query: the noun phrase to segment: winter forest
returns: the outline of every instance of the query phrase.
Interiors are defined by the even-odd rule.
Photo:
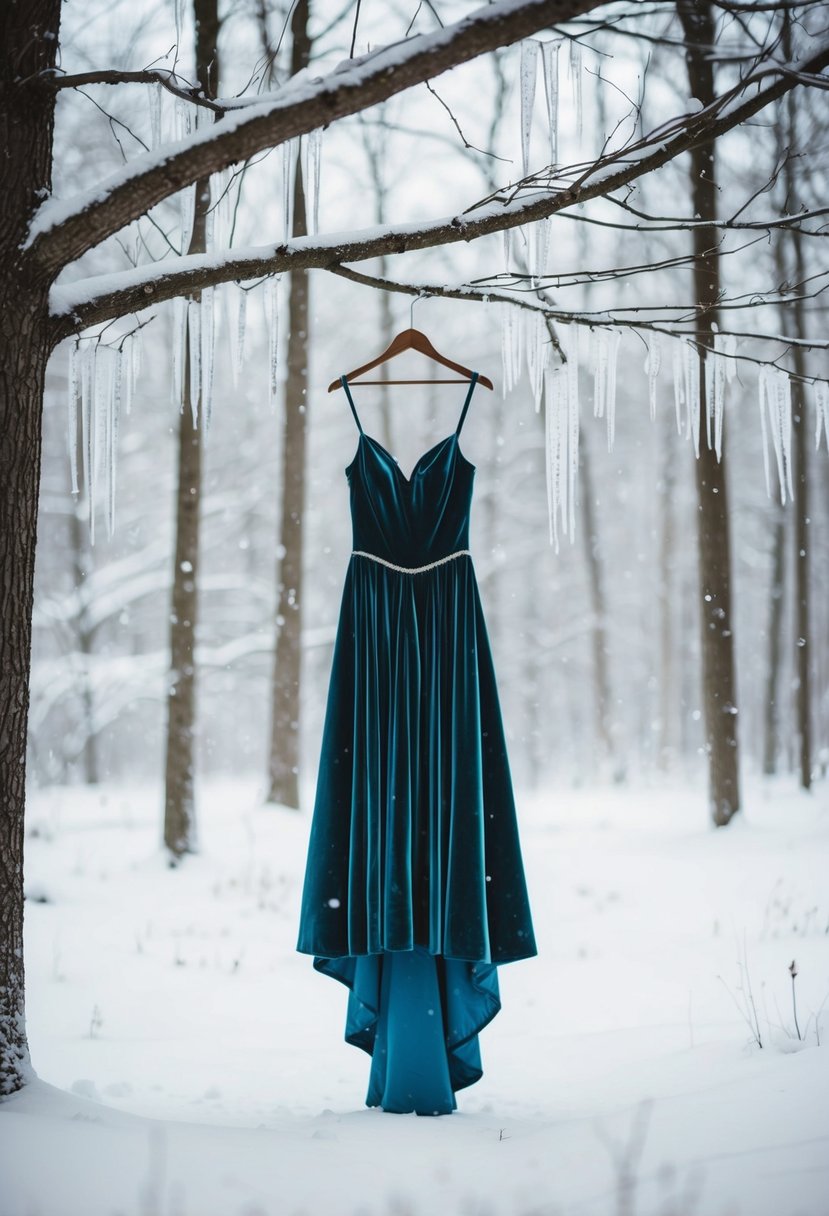
[[[829,9],[821,0],[493,0],[109,0],[7,0],[0,15],[2,173],[0,285],[0,1216],[422,1216],[827,1216],[829,1193],[829,373],[827,216]],[[468,551],[483,614],[476,655],[491,651],[538,953],[498,969],[503,1009],[482,1032],[483,1077],[462,1090],[452,1119],[423,1119],[365,1103],[370,1057],[343,1038],[349,992],[322,976],[296,942],[315,800],[322,799],[326,728],[361,517],[357,472],[383,469],[407,504],[439,500],[424,471],[448,450],[471,493]],[[434,755],[412,748],[412,789],[437,783]],[[388,693],[429,714],[423,641],[421,683]],[[465,697],[456,675],[446,683],[453,715]],[[481,763],[498,746],[484,720]],[[483,768],[481,806],[499,796]],[[357,678],[342,702],[360,707]]]

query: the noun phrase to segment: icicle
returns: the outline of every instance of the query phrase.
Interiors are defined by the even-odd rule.
[[[238,387],[240,374],[243,366],[245,349],[246,329],[247,292],[237,280],[233,293],[236,303],[236,322],[234,327],[228,326],[231,340],[231,362],[234,387]]]
[[[700,419],[700,366],[699,353],[693,343],[687,339],[682,341],[684,392],[686,407],[686,437],[692,437],[694,442],[695,455],[699,457]]]
[[[685,403],[682,361],[682,351],[683,343],[682,339],[676,338],[672,345],[672,373],[674,393],[675,411],[677,434],[681,434],[681,423],[682,407]]]
[[[815,430],[815,449],[819,451],[822,428],[826,441],[827,451],[829,451],[829,384],[825,381],[816,381],[814,385],[816,425]]]
[[[769,398],[767,375],[768,370],[764,365],[760,370],[758,378],[758,401],[761,425],[761,437],[767,497],[771,497],[770,466],[768,452],[768,440],[766,416]]]
[[[578,327],[573,326],[570,343],[565,348],[568,358],[568,497],[570,514],[568,524],[569,540],[573,543],[575,535],[575,515],[576,491],[579,463],[580,417],[579,382],[579,343],[580,337]]]
[[[162,103],[163,87],[158,81],[149,86],[148,95],[150,118],[150,149],[156,149],[161,145],[162,118]]]
[[[289,242],[293,235],[293,222],[294,188],[299,138],[295,137],[284,142],[282,146],[283,154],[283,200],[284,242]]]
[[[550,346],[546,340],[547,334],[546,327],[543,315],[540,311],[533,311],[530,315],[527,337],[527,364],[530,382],[536,413],[540,412],[541,398],[543,393],[546,364],[549,358]]]
[[[572,543],[575,532],[575,507],[579,436],[578,357],[579,335],[575,332],[560,332],[561,343],[566,362],[546,372],[544,380],[545,422],[545,457],[550,541],[559,552],[559,518]]]
[[[106,436],[107,504],[107,517],[108,537],[112,537],[115,530],[115,510],[117,459],[117,450],[121,404],[123,388],[125,359],[123,349],[116,348],[111,354],[110,362],[111,390],[108,397]]]
[[[199,300],[193,298],[188,301],[187,319],[188,337],[189,377],[189,387],[192,421],[194,429],[198,426],[200,393],[201,389],[201,343],[200,332],[201,306]]]
[[[545,456],[549,533],[550,543],[554,544],[556,553],[559,553],[558,520],[558,510],[560,502],[561,474],[561,441],[562,387],[562,369],[557,367],[550,370],[546,377],[545,386]]]
[[[708,447],[712,445],[711,428],[713,424],[713,445],[719,462],[721,458],[725,386],[733,378],[734,372],[733,354],[736,348],[736,339],[731,335],[724,335],[714,332],[714,351],[706,354],[706,397],[707,415],[706,422]]]
[[[504,263],[505,272],[508,274],[510,270],[511,258],[511,246],[512,228],[504,228],[503,233]]]
[[[514,310],[513,325],[514,332],[512,382],[515,386],[520,379],[523,357],[525,330],[526,320],[523,309]]]
[[[501,343],[502,365],[502,396],[505,398],[511,387],[510,379],[511,375],[512,357],[510,346],[511,338],[511,306],[505,302],[501,302]]]
[[[593,415],[600,418],[604,416],[604,404],[603,391],[605,379],[604,361],[606,356],[606,349],[604,343],[604,331],[600,328],[591,330],[591,360],[594,385],[593,398]]]
[[[176,44],[177,49],[181,52],[181,46],[184,12],[184,6],[185,0],[173,0]]]
[[[278,388],[279,328],[279,286],[280,276],[276,275],[266,280],[265,287],[266,317],[268,327],[269,343],[269,368],[268,389],[271,414],[276,412]]]
[[[306,211],[309,235],[318,235],[319,227],[319,204],[322,128],[316,128],[307,134],[305,141],[305,160],[304,183],[306,199]]]
[[[777,416],[780,433],[780,446],[782,453],[786,484],[790,500],[794,499],[792,479],[791,444],[792,428],[792,402],[791,381],[789,375],[784,370],[776,370],[777,398]]]
[[[582,137],[583,123],[582,84],[582,46],[575,38],[570,40],[570,74],[577,138],[580,142]]]
[[[123,410],[126,415],[131,414],[131,405],[134,386],[134,375],[133,350],[136,335],[134,333],[129,335],[125,341],[122,375],[122,388]]]
[[[126,359],[123,349],[116,350],[115,379],[110,426],[109,475],[109,533],[110,537],[115,533],[115,519],[118,443],[123,392],[124,388]]]
[[[621,338],[621,330],[614,328],[601,327],[594,330],[593,353],[594,397],[594,417],[606,417],[608,451],[612,450],[615,437],[616,382],[618,349]]]
[[[94,547],[95,539],[95,513],[96,491],[99,463],[99,443],[101,427],[101,382],[104,360],[97,343],[92,343],[89,350],[89,397],[86,413],[86,464],[84,470],[88,504],[88,518],[90,533],[90,542]]]
[[[209,433],[212,416],[215,340],[214,311],[214,297],[215,287],[203,287],[201,294],[201,395],[205,441]]]
[[[542,56],[548,119],[548,125],[550,144],[550,161],[551,169],[555,167],[558,161],[558,110],[559,88],[559,49],[561,45],[561,39],[542,43]]]
[[[760,370],[758,384],[767,490],[770,496],[770,488],[764,406],[768,411],[769,427],[776,460],[781,501],[785,506],[787,489],[790,499],[793,499],[791,459],[792,405],[790,378],[786,372],[770,366],[763,366]]]
[[[70,465],[71,483],[71,491],[74,495],[79,493],[78,479],[77,439],[79,378],[78,374],[80,357],[79,345],[77,341],[69,347],[68,376],[68,403],[67,442]]]
[[[533,232],[535,240],[535,251],[533,259],[533,269],[532,284],[536,288],[546,273],[552,224],[551,216],[536,222],[533,226]]]
[[[100,477],[102,466],[107,459],[106,430],[110,396],[113,389],[111,371],[111,350],[107,347],[99,346],[96,355],[95,406],[95,447],[92,478],[97,487]]]
[[[173,359],[173,371],[171,391],[171,401],[174,406],[183,412],[184,392],[185,346],[187,331],[186,319],[187,313],[187,300],[180,295],[172,299],[173,318],[172,323]]]
[[[186,255],[189,251],[194,227],[196,188],[196,184],[194,183],[180,191],[181,254]]]
[[[520,73],[522,162],[523,168],[523,178],[529,175],[530,149],[534,102],[536,89],[539,43],[534,39],[524,39],[521,44]]]
[[[132,384],[133,390],[137,386],[142,364],[143,345],[142,332],[140,327],[133,332],[130,346],[131,350],[131,362]]]
[[[617,378],[617,360],[618,350],[621,338],[621,331],[617,329],[612,329],[608,336],[607,373],[606,398],[607,422],[607,434],[608,452],[612,451],[615,435],[616,388]]]
[[[106,515],[108,530],[110,517],[109,504],[111,469],[112,436],[115,387],[115,364],[118,354],[109,348],[102,347],[99,353],[102,357],[102,372],[104,387],[102,404],[101,447],[101,458],[103,469],[103,482],[106,493]]]
[[[92,415],[94,360],[95,356],[94,343],[90,342],[81,352],[81,432],[82,466],[84,489],[89,497],[90,473],[91,466],[90,461],[91,440],[90,435],[90,422]]]
[[[181,246],[180,252],[184,255],[188,253],[194,224],[196,193],[196,182],[179,191],[180,204]],[[189,104],[179,97],[175,97],[175,125],[177,138],[182,139],[189,135],[192,129],[192,117]]]
[[[649,332],[647,336],[647,353],[644,366],[644,370],[648,376],[650,420],[654,422],[656,415],[656,382],[661,366],[662,355],[660,337],[657,332]]]

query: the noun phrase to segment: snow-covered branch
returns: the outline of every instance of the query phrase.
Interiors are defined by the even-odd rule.
[[[206,96],[198,84],[191,84],[169,69],[159,68],[150,68],[133,71],[117,69],[102,69],[73,74],[61,74],[56,70],[43,75],[43,82],[54,89],[77,88],[93,84],[118,85],[128,83],[141,83],[151,85],[160,85],[173,95],[222,115],[226,113],[226,107]]]
[[[139,155],[107,180],[67,200],[46,200],[34,217],[25,246],[38,266],[52,275],[174,193],[209,175],[334,121],[359,112],[492,50],[513,44],[554,23],[565,21],[598,7],[605,0],[499,0],[436,32],[417,36],[343,64],[323,78],[315,79],[302,72],[277,94],[245,106],[174,144]]]
[[[503,303],[538,314],[550,323],[579,326],[588,329],[627,330],[685,339],[702,353],[715,350],[715,344],[708,345],[697,339],[696,319],[704,310],[689,309],[683,319],[655,319],[652,315],[633,318],[621,315],[627,312],[649,312],[646,307],[588,312],[563,309],[536,297],[523,299],[508,291],[500,291],[477,285],[464,285],[452,288],[436,284],[400,282],[368,275],[346,267],[333,268],[334,273],[365,286],[422,298],[440,297],[487,303]],[[720,337],[729,336],[784,345],[786,349],[774,358],[767,359],[733,351],[730,357],[746,363],[781,368],[780,360],[794,348],[829,350],[829,341],[794,338],[778,334],[721,328]],[[802,378],[789,371],[792,380]],[[805,375],[805,381],[811,382],[815,378]],[[554,330],[550,334],[555,346]],[[748,303],[742,307],[754,307]]]
[[[509,202],[494,196],[460,214],[438,220],[294,239],[288,243],[178,258],[173,265],[162,263],[79,281],[51,289],[51,308],[56,320],[54,336],[56,342],[83,328],[195,290],[228,281],[242,281],[298,269],[328,269],[360,261],[461,242],[547,218],[579,204],[606,195],[660,167],[699,144],[712,141],[736,127],[795,86],[786,74],[737,105],[737,94],[756,86],[751,77],[701,112],[685,115],[681,127],[666,138],[666,123],[631,147],[607,155],[579,171],[564,170],[551,180],[549,187],[513,197]],[[817,72],[829,63],[829,37],[824,38],[803,66]]]

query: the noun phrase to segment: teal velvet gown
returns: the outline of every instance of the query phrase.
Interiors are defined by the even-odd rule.
[[[301,906],[297,950],[314,956],[314,968],[349,987],[345,1039],[372,1055],[366,1104],[388,1111],[443,1115],[456,1109],[455,1093],[482,1077],[478,1033],[501,1009],[497,966],[537,954],[522,861],[511,776],[493,663],[468,537],[475,467],[460,452],[459,435],[478,377],[475,373],[455,431],[423,453],[407,479],[392,455],[362,428],[348,384],[341,379],[359,430],[357,452],[345,471],[349,486],[354,545],[346,572],[334,647]]]

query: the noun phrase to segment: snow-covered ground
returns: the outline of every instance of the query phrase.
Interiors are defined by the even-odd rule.
[[[826,1216],[829,1200],[829,793],[824,784],[808,799],[784,784],[747,783],[744,816],[725,831],[709,828],[701,787],[552,789],[533,799],[519,798],[520,821],[540,955],[500,969],[503,1011],[481,1034],[485,1078],[459,1095],[459,1112],[436,1120],[365,1108],[369,1057],[343,1042],[346,989],[319,974],[293,949],[309,817],[263,806],[255,782],[210,783],[201,790],[201,853],[176,872],[165,868],[158,847],[161,797],[158,788],[51,789],[30,795],[26,849],[28,1022],[37,1081],[0,1106],[0,1216],[573,1216],[680,1216],[739,1213],[749,1216]],[[763,1048],[744,1019],[751,986]],[[797,1039],[789,966],[797,962]]]

